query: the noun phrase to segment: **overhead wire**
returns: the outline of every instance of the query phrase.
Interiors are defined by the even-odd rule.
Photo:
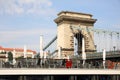
[[[113,44],[111,43],[113,43],[112,38],[113,38],[112,35],[112,31],[110,34],[111,39],[110,37],[110,51],[112,51]]]
[[[120,45],[120,33],[118,32],[116,32],[116,51],[119,51]]]

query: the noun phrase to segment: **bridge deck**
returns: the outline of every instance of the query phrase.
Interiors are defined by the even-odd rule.
[[[98,75],[103,74],[108,74],[117,75],[115,74],[120,75],[120,70],[108,69],[63,69],[65,68],[61,69],[27,69],[23,68],[19,69],[14,69],[10,68],[8,69],[0,69],[0,75],[62,75],[60,74],[69,75],[78,75],[87,74],[85,75],[89,74],[93,75],[96,74],[100,74]]]

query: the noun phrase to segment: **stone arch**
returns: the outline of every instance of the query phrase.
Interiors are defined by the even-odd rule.
[[[77,32],[79,33],[74,33],[74,37],[76,38],[77,42],[76,46],[77,44],[78,46],[77,45],[78,54],[81,54],[82,52],[82,38],[86,39],[85,40],[85,48],[87,48],[87,42],[88,36],[87,35],[82,33],[82,31]]]

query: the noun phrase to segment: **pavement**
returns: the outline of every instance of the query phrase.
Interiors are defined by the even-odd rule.
[[[95,74],[99,75],[103,74],[108,75],[106,74],[115,75],[120,75],[120,70],[116,69],[78,69],[74,68],[76,69],[72,68],[67,69],[65,68],[60,68],[54,69],[56,68],[52,69],[54,68],[19,68],[21,69],[15,68],[1,68],[0,71],[0,75],[95,75]]]

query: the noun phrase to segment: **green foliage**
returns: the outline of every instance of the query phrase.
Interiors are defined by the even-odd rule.
[[[35,56],[35,58],[40,58],[40,56],[38,52]]]
[[[33,59],[31,57],[27,57],[27,59]]]
[[[13,61],[13,56],[12,52],[8,52],[8,61],[11,62]]]
[[[21,56],[16,59],[23,59],[24,57],[25,56]]]
[[[6,52],[0,52],[0,54],[6,54]]]

